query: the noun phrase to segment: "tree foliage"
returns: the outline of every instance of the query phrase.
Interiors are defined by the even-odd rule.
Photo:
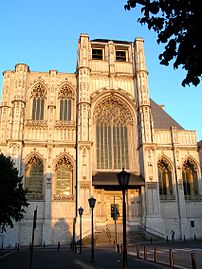
[[[157,33],[157,42],[165,44],[165,50],[159,56],[160,63],[167,66],[173,59],[173,66],[175,70],[180,66],[186,70],[186,76],[183,80],[181,85],[185,86],[191,84],[196,86],[199,84],[202,77],[202,40],[201,36],[202,22],[202,10],[200,1],[196,0],[128,0],[124,10],[129,10],[136,7],[138,4],[142,6],[141,11],[142,17],[137,20],[142,24],[146,24],[149,30],[152,29]]]
[[[26,192],[23,188],[22,181],[22,177],[18,177],[18,170],[14,166],[13,160],[9,157],[5,157],[1,152],[0,157],[0,227],[3,232],[7,226],[13,227],[13,221],[18,221],[22,219],[25,212],[25,209],[28,205],[26,197]]]

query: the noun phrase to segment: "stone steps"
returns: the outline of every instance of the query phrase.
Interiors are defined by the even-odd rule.
[[[104,226],[98,227],[95,229],[94,236],[95,245],[105,244],[106,245],[114,245],[115,243],[115,226],[112,224]],[[150,233],[146,231],[142,228],[138,226],[134,228],[133,226],[134,230],[127,230],[127,240],[128,244],[134,244],[138,242],[151,241],[151,242],[156,241],[160,241],[164,240],[164,239],[154,234]],[[122,243],[122,224],[118,224],[117,227],[117,243],[120,244]],[[90,235],[83,239],[83,244],[86,245],[84,244],[88,245],[91,244],[91,235]]]

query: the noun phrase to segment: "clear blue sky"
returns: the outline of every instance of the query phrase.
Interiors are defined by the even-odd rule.
[[[47,72],[52,69],[56,69],[60,72],[75,72],[77,53],[77,43],[80,33],[89,33],[90,39],[99,38],[132,41],[137,37],[143,37],[145,41],[145,48],[147,67],[149,74],[149,87],[150,95],[156,103],[165,104],[165,110],[180,124],[187,130],[198,130],[198,140],[202,140],[202,82],[197,88],[193,87],[182,88],[181,83],[184,76],[184,71],[174,71],[171,66],[167,67],[161,66],[158,61],[158,54],[164,49],[156,44],[156,35],[145,27],[137,23],[138,11],[133,10],[129,12],[124,10],[123,7],[127,0],[104,0],[100,1],[90,0],[79,0],[75,1],[71,0],[7,0],[1,1],[0,14],[1,35],[0,48],[0,88],[2,88],[2,72],[5,70],[13,70],[16,63],[27,63],[30,67],[31,71],[43,71]]]

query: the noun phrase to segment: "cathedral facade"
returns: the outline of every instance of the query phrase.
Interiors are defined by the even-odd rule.
[[[34,72],[25,64],[17,64],[14,71],[4,71],[3,78],[2,101],[0,111],[0,151],[7,156],[11,156],[23,178],[24,186],[27,190],[29,205],[23,220],[7,230],[1,237],[5,246],[13,246],[17,243],[27,245],[31,242],[33,213],[37,207],[37,222],[35,234],[35,244],[48,244],[67,243],[71,241],[74,233],[77,238],[79,234],[78,207],[83,206],[83,236],[90,234],[91,211],[87,200],[92,196],[97,199],[94,211],[95,228],[112,224],[111,209],[114,205],[119,213],[118,223],[122,221],[122,193],[118,184],[117,175],[123,168],[131,174],[126,198],[127,202],[127,230],[140,229],[164,238],[169,237],[172,229],[178,239],[187,238],[202,237],[202,196],[201,173],[196,131],[185,130],[158,105],[150,98],[148,90],[148,73],[146,67],[143,38],[136,38],[134,42],[99,39],[90,40],[88,34],[81,34],[78,43],[78,59],[75,73],[61,73],[56,70],[45,72]]]

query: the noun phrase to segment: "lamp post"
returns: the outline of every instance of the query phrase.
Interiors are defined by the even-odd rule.
[[[117,174],[118,181],[121,187],[123,198],[123,269],[127,269],[127,246],[126,229],[126,206],[125,197],[125,193],[128,187],[130,177],[130,173],[126,172],[123,167],[121,172]]]
[[[92,219],[91,226],[91,230],[92,228],[91,233],[91,263],[94,263],[94,236],[93,221],[93,210],[95,206],[96,200],[92,195],[88,200],[90,208],[91,208],[92,212],[92,216],[91,221]]]
[[[82,217],[84,209],[83,209],[81,206],[78,210],[80,218],[80,254],[82,251]]]

